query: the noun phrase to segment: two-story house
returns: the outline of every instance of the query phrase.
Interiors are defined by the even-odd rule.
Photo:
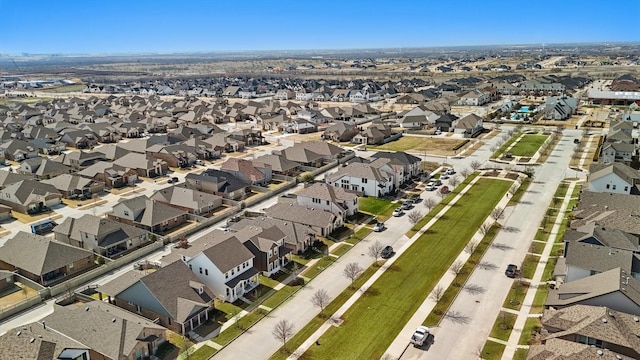
[[[143,195],[136,197],[122,200],[114,206],[112,212],[108,213],[108,218],[144,229],[148,231],[156,233],[165,232],[178,226],[186,222],[188,217],[187,212],[171,206],[158,202],[154,201]]]
[[[621,162],[627,165],[630,165],[632,161],[632,158],[635,154],[635,145],[628,143],[607,143],[603,146],[602,153],[602,164],[610,164],[614,162]]]
[[[594,192],[603,192],[623,194],[640,194],[638,187],[640,183],[640,172],[621,162],[614,162],[605,165],[601,164],[593,164],[590,168],[590,173],[588,177],[588,190]]]
[[[328,211],[341,217],[345,221],[347,217],[355,215],[358,210],[358,201],[359,197],[356,192],[339,187],[332,186],[325,183],[315,183],[306,187],[296,194],[296,200],[299,205],[316,208]]]
[[[370,196],[381,197],[388,194],[394,190],[394,177],[393,173],[387,172],[365,163],[352,163],[347,166],[342,166],[334,173],[326,175],[325,181],[333,186],[340,187],[351,190],[361,192],[366,196]]]
[[[255,160],[249,160],[234,158],[230,158],[221,165],[220,170],[230,173],[239,178],[254,185],[265,186],[272,180],[272,174],[271,165],[266,164]]]

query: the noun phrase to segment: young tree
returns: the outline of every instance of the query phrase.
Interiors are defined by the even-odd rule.
[[[504,216],[504,208],[498,207],[496,207],[491,211],[490,216],[494,221],[497,221],[503,218]]]
[[[293,324],[285,319],[281,319],[283,320],[278,321],[272,330],[272,335],[278,340],[282,342],[284,352],[289,352],[286,348],[286,344],[289,339],[295,334],[295,328]]]
[[[410,212],[409,211],[408,218],[409,220],[412,225],[414,225],[418,223],[422,218],[423,216],[421,212],[417,210],[415,210]]]
[[[490,230],[491,229],[491,225],[487,224],[488,223],[483,223],[479,228],[480,233],[484,236],[486,236]]]
[[[474,253],[478,246],[478,242],[474,241],[471,241],[467,243],[464,249],[466,253],[472,254]]]
[[[453,274],[457,277],[460,273],[464,265],[465,264],[461,261],[455,261],[451,266],[449,270],[450,270],[452,274]]]
[[[351,287],[353,286],[353,282],[361,275],[364,270],[358,263],[354,262],[350,263],[348,263],[343,270],[343,272],[344,276],[351,280]]]
[[[472,171],[476,171],[481,167],[481,163],[477,160],[473,160],[470,164],[470,167],[474,170]],[[495,152],[495,149],[492,151]]]
[[[495,153],[498,147],[494,145],[493,145],[491,146],[490,146],[489,150],[493,153]]]
[[[373,257],[375,261],[375,265],[377,266],[378,260],[384,247],[379,241],[375,241],[374,243],[369,246],[368,251],[369,256]]]
[[[313,293],[311,300],[310,300],[313,305],[319,307],[320,309],[320,318],[324,317],[324,316],[323,312],[325,307],[329,304],[330,300],[328,293],[325,289],[318,289],[317,291]]]
[[[460,178],[458,176],[454,176],[449,179],[449,182],[452,188],[458,187],[457,186],[460,182]]]
[[[431,210],[434,206],[435,208],[436,202],[433,198],[429,197],[423,201],[423,205],[429,210],[427,211],[431,211]]]
[[[465,178],[469,176],[470,174],[470,170],[468,168],[464,168],[459,171],[460,175],[464,177]]]
[[[444,294],[445,290],[442,286],[438,285],[432,291],[430,296],[432,300],[436,301],[437,304],[442,298]]]

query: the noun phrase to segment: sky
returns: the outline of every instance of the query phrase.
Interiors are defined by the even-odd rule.
[[[640,42],[640,0],[483,0],[385,0],[296,0],[233,0],[101,0],[0,0],[0,54],[39,53],[73,54],[202,52],[215,51],[437,47],[446,46],[535,44],[599,42]]]

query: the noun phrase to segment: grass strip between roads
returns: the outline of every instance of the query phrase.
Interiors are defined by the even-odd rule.
[[[439,220],[399,257],[343,316],[344,323],[340,326],[331,328],[318,340],[322,345],[311,347],[305,354],[308,358],[319,359],[379,359],[448,268],[512,184],[511,180],[481,179],[457,202]]]
[[[513,154],[513,156],[531,157],[536,154],[536,153],[540,147],[548,137],[548,135],[531,134],[527,134],[516,144],[515,144],[509,152]]]

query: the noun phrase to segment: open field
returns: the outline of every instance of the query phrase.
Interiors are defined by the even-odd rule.
[[[542,144],[548,137],[547,135],[525,134],[523,138],[522,138],[508,151],[515,156],[532,157],[538,150]]]
[[[419,152],[436,155],[454,155],[453,149],[459,145],[466,141],[466,139],[455,139],[436,137],[410,136],[405,135],[399,139],[383,145],[368,147],[372,150],[403,151],[410,151]],[[458,152],[462,150],[461,148]]]
[[[320,338],[320,342],[326,346],[310,348],[304,356],[315,359],[335,359],[347,353],[354,359],[379,358],[400,330],[422,302],[477,229],[511,185],[509,181],[481,179],[456,204],[400,257],[365,293],[344,315],[344,322],[339,328],[331,328]],[[383,327],[371,326],[371,314],[375,314],[376,323],[387,324]],[[431,258],[430,262],[425,262],[424,258]],[[436,258],[431,254],[440,254]],[[415,269],[422,269],[418,273]]]

